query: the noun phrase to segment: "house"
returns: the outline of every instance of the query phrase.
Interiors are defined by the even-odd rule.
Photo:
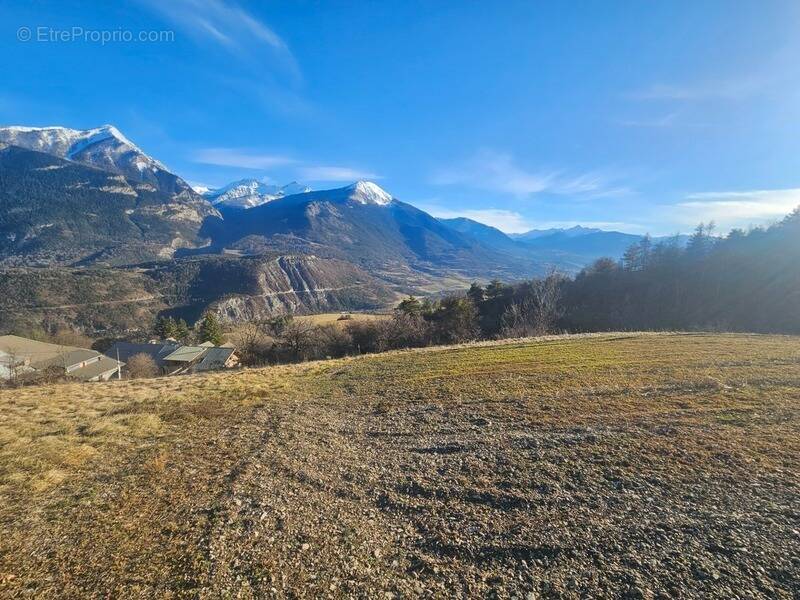
[[[141,353],[150,356],[153,360],[158,368],[163,373],[168,373],[172,370],[164,359],[180,347],[179,343],[167,341],[159,343],[140,343],[118,342],[113,345],[105,354],[112,359],[118,359],[126,364],[131,357]]]
[[[178,374],[216,370],[236,367],[240,363],[233,346],[215,346],[210,342],[205,342],[195,346],[184,346],[170,341],[146,344],[139,344],[124,342],[118,342],[107,351],[106,355],[111,358],[116,358],[118,352],[120,361],[127,362],[135,355],[144,354],[150,356],[163,374]]]
[[[174,373],[200,372],[234,367],[238,365],[239,360],[235,353],[235,348],[228,346],[214,346],[211,342],[206,342],[197,346],[182,346],[164,358],[165,363],[175,367]]]
[[[62,369],[66,375],[85,381],[94,381],[107,380],[118,373],[123,363],[95,351],[87,349],[48,343],[12,335],[0,336],[0,378],[8,379],[17,374],[29,373],[52,368]]]
[[[198,372],[217,370],[238,366],[239,360],[235,353],[235,347],[220,346],[208,348],[198,363],[193,366],[193,371]]]

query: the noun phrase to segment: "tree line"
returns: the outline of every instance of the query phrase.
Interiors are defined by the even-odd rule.
[[[747,232],[736,228],[723,238],[713,235],[713,225],[699,225],[684,247],[676,241],[653,244],[648,236],[629,248],[621,262],[602,258],[563,286],[561,327],[570,331],[644,330],[705,330],[800,334],[800,208],[779,223],[767,228],[757,228]]]

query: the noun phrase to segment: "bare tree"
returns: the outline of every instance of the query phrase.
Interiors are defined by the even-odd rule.
[[[562,315],[563,309],[561,303],[562,289],[565,278],[554,270],[545,278],[532,281],[522,298],[512,303],[503,315],[501,332],[503,337],[524,337],[542,335],[554,332],[557,324]]]
[[[309,358],[311,348],[314,344],[316,331],[316,326],[309,320],[289,319],[282,327],[277,337],[280,346],[284,349],[296,360],[305,360]]]
[[[143,353],[139,353],[130,357],[127,362],[127,370],[131,379],[156,377],[159,373],[159,369],[155,361],[150,355]]]
[[[237,347],[237,353],[244,364],[251,365],[256,365],[266,363],[270,345],[271,332],[269,323],[261,320],[252,320],[244,323],[238,327],[233,337]]]
[[[5,353],[7,357],[4,361],[9,373],[9,377],[8,381],[10,385],[16,385],[19,381],[20,375],[25,371],[25,361],[18,350],[15,348],[9,348]]]

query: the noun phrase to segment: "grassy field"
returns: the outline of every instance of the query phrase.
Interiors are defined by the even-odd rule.
[[[369,313],[348,313],[339,312],[335,313],[326,313],[296,317],[298,320],[307,321],[319,326],[330,325],[339,325],[344,326],[355,321],[369,321],[388,318],[384,315]],[[349,319],[340,319],[345,314],[349,316]]]
[[[424,350],[254,370],[142,381],[76,384],[0,391],[0,597],[426,597],[495,596],[500,598],[661,597],[800,597],[800,338],[778,336],[682,334],[612,334]]]

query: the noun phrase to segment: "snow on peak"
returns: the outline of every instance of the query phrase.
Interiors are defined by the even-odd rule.
[[[245,209],[255,207],[289,195],[305,193],[311,191],[309,187],[293,182],[282,187],[256,179],[244,179],[229,184],[218,189],[209,191],[203,194],[212,204]]]
[[[389,204],[393,201],[393,197],[379,186],[371,181],[361,180],[346,188],[349,193],[348,199],[365,205],[370,204],[385,206]]]
[[[295,181],[293,181],[288,184],[284,185],[281,189],[282,193],[287,196],[290,195],[306,193],[312,191],[311,188],[303,184],[301,184]]]
[[[190,187],[198,194],[203,195],[211,191],[211,188],[203,184],[197,183],[190,183]]]
[[[107,124],[100,127],[86,130],[79,130],[58,126],[38,127],[13,126],[0,128],[0,141],[33,150],[50,154],[70,160],[75,160],[102,167],[109,163],[119,166],[119,160],[122,155],[131,153],[139,155],[134,166],[140,171],[150,168],[167,170],[162,164],[148,156],[112,125]]]

